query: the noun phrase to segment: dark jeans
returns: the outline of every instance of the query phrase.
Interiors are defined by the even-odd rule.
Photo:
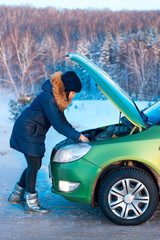
[[[33,193],[37,192],[35,190],[37,175],[37,173],[41,166],[42,160],[42,158],[33,157],[31,156],[26,156],[25,154],[25,156],[27,163],[28,167],[24,170],[18,183],[19,186],[23,188],[26,188],[26,192]]]

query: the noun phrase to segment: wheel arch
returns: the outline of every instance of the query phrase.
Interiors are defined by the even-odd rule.
[[[134,168],[139,169],[148,173],[151,177],[155,183],[157,187],[159,193],[160,191],[160,177],[156,171],[153,168],[146,164],[138,161],[132,160],[122,160],[113,163],[105,167],[98,175],[94,183],[92,191],[92,196],[91,203],[92,201],[92,206],[95,207],[98,205],[98,190],[101,183],[106,177],[108,175],[112,172],[116,170],[125,166],[133,167]]]

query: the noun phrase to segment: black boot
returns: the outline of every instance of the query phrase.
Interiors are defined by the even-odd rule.
[[[9,202],[13,204],[19,204],[23,206],[24,208],[25,204],[25,197],[24,199],[25,188],[20,187],[18,184],[16,184],[13,190],[8,199]]]
[[[43,213],[43,214],[51,212],[50,211],[50,210],[46,208],[43,208],[39,203],[38,198],[38,194],[37,192],[33,194],[29,193],[26,193],[26,199],[25,208],[25,212],[32,213]]]

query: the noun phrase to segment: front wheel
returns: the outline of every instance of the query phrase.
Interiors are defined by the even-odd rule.
[[[152,178],[145,172],[134,168],[125,167],[115,171],[110,175],[101,183],[99,191],[99,203],[102,210],[105,215],[112,221],[117,224],[122,225],[135,225],[140,224],[144,222],[150,218],[153,214],[157,206],[158,202],[158,191],[156,186]]]

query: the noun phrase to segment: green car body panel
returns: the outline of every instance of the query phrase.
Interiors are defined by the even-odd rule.
[[[92,187],[97,176],[100,173],[101,169],[96,166],[82,158],[78,160],[77,161],[65,164],[57,163],[52,163],[51,165],[52,173],[54,177],[53,180],[53,184],[54,188],[51,188],[53,192],[58,194],[69,200],[78,202],[83,203],[91,204],[92,188]],[[63,180],[73,182],[80,182],[80,185],[75,191],[71,192],[61,192],[60,193],[58,184],[59,180]]]
[[[160,126],[154,126],[142,132],[138,133],[134,135],[130,135],[122,137],[114,138],[104,141],[97,141],[92,143],[94,146],[85,157],[85,159],[86,159],[102,169],[111,164],[118,161],[130,160],[142,162],[146,164],[155,170],[156,170],[159,175],[160,175],[160,153],[159,149],[160,143]],[[152,149],[153,151],[150,150]]]
[[[106,140],[94,141],[89,143],[92,147],[90,151],[83,157],[75,161],[68,163],[58,163],[53,161],[55,152],[51,157],[50,168],[51,166],[51,173],[53,177],[53,184],[52,191],[55,193],[60,195],[69,200],[84,203],[91,204],[94,193],[95,187],[101,173],[111,165],[119,162],[128,161],[135,161],[143,164],[147,166],[160,177],[160,125],[155,125],[147,129],[141,115],[133,102],[110,78],[107,74],[93,63],[79,54],[72,53],[67,55],[71,59],[83,67],[95,81],[104,93],[131,122],[142,130],[135,134],[127,134],[126,136],[111,138]],[[59,191],[59,180],[74,182],[79,182],[80,184],[77,189],[71,192],[63,192]]]

